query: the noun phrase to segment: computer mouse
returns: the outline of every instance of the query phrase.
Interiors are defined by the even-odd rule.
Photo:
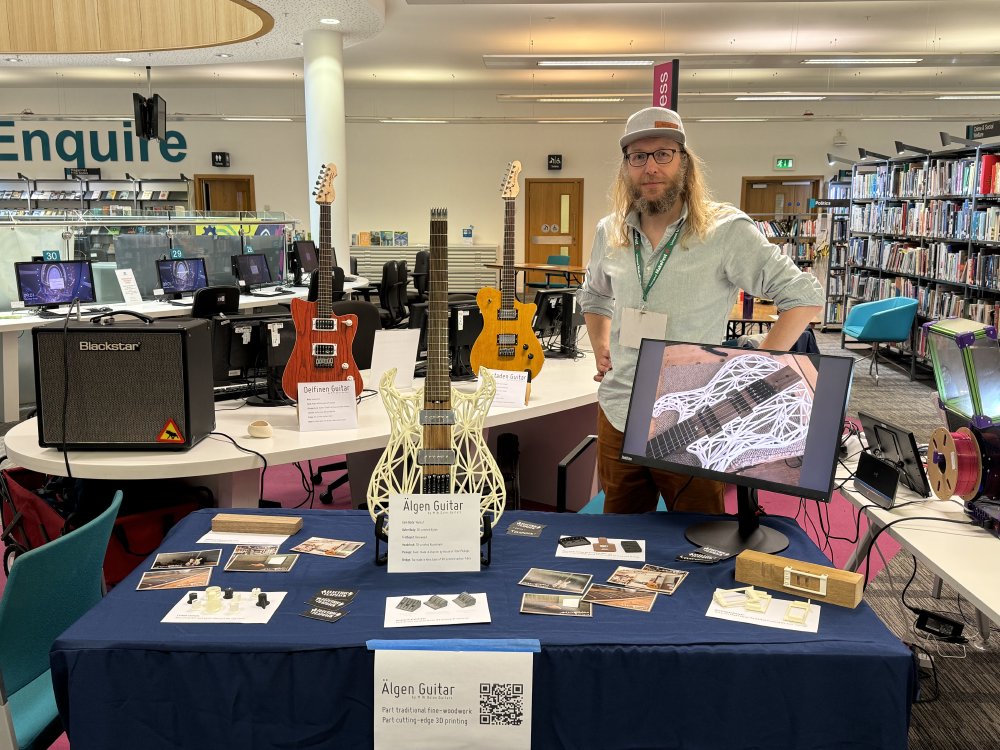
[[[269,438],[273,436],[273,429],[269,422],[265,420],[255,420],[248,424],[248,432],[250,436],[257,438]]]
[[[276,286],[278,287],[275,287],[275,291],[281,293],[283,293],[289,291],[280,286]]]

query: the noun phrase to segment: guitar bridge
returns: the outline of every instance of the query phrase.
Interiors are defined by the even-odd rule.
[[[337,331],[338,327],[338,320],[334,318],[313,318],[312,325],[312,331]]]
[[[455,464],[456,460],[456,453],[453,449],[441,450],[419,449],[417,455],[417,464],[423,466],[450,466]]]
[[[321,357],[325,357],[329,358],[336,357],[337,353],[337,344],[321,343],[312,343],[312,356],[317,358]]]
[[[497,342],[498,346],[516,346],[518,342],[518,335],[515,333],[502,333],[497,335]]]
[[[455,415],[453,410],[429,410],[425,409],[419,411],[419,425],[455,425]]]
[[[502,309],[497,311],[497,319],[501,321],[516,321],[518,318],[518,312],[516,309],[506,310]]]

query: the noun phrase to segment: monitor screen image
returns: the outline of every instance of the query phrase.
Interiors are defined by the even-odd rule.
[[[858,416],[870,451],[880,458],[896,466],[904,483],[917,494],[927,498],[930,494],[930,488],[915,438],[912,432],[896,426],[870,414],[859,411]]]
[[[89,261],[81,260],[72,261],[18,262],[14,264],[20,300],[27,306],[40,307],[55,307],[68,304],[77,298],[82,303],[91,303],[95,301],[95,293],[91,265]]]
[[[157,260],[156,265],[161,288],[165,294],[172,294],[191,293],[197,290],[208,286],[207,273],[204,258],[187,258],[184,259]]]
[[[318,269],[318,259],[314,242],[306,240],[299,240],[294,243],[294,248],[299,266],[303,274],[309,274]]]
[[[246,283],[250,288],[272,283],[272,279],[266,256],[259,254],[243,254],[234,256],[236,265],[237,277]]]
[[[754,350],[644,339],[640,348],[621,456],[623,461],[734,484],[743,491],[737,494],[755,503],[755,490],[762,489],[828,502],[832,492],[844,415],[849,395],[853,358]],[[720,539],[714,545],[731,550]]]

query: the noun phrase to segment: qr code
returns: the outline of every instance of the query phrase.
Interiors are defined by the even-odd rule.
[[[491,725],[518,726],[522,724],[524,712],[523,697],[524,688],[523,684],[511,683],[480,683],[480,725]]]

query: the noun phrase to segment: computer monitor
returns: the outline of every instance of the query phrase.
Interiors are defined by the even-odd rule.
[[[14,263],[19,297],[25,306],[47,309],[70,304],[76,299],[83,303],[92,303],[96,300],[91,263],[87,260],[65,260],[61,261],[42,261],[18,262]]]
[[[922,497],[930,497],[930,489],[927,477],[913,433],[867,413],[859,411],[858,415],[870,452],[895,466],[899,471],[904,484]]]
[[[272,278],[267,258],[261,254],[243,254],[232,256],[237,279],[245,283],[246,287],[250,289],[271,284]]]
[[[849,395],[854,358],[741,349],[671,341],[643,340],[640,347],[621,454],[623,461],[737,485],[738,513],[737,521],[712,521],[687,528],[688,541],[737,552],[745,548],[774,553],[787,547],[787,537],[758,523],[756,493],[760,489],[828,502],[832,493],[844,415]]]
[[[211,323],[213,362],[213,377],[217,400],[252,397],[255,404],[271,406],[291,403],[280,390],[281,375],[294,345],[295,335],[294,324],[289,312],[221,315],[213,316]]]
[[[165,295],[170,295],[174,298],[179,298],[185,294],[189,295],[200,289],[208,286],[206,265],[203,258],[188,258],[182,259],[157,260],[156,265],[160,285]]]
[[[575,357],[578,353],[576,345],[578,328],[585,322],[576,302],[574,291],[562,289],[538,290],[534,301],[537,307],[532,326],[539,338],[544,344],[547,357]],[[565,315],[564,310],[573,310],[569,315]]]
[[[295,279],[294,283],[297,285],[302,285],[302,279],[307,277],[318,268],[318,258],[315,243],[309,240],[300,240],[293,242],[290,254],[291,265],[295,273]]]

